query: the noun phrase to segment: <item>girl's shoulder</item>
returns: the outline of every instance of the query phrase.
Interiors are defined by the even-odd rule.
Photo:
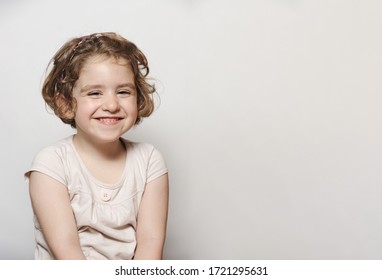
[[[73,146],[72,141],[73,136],[69,136],[69,137],[64,138],[48,145],[43,148],[37,153],[36,158],[46,156],[61,156],[68,155],[69,150],[73,150]]]
[[[68,137],[54,143],[44,147],[38,152],[34,158],[30,167],[24,175],[25,179],[28,180],[29,176],[32,171],[38,171],[42,173],[46,174],[64,184],[66,184],[66,173],[65,173],[68,169],[68,163],[70,158],[74,156],[74,153],[71,142],[72,137]]]
[[[136,142],[132,141],[122,138],[123,143],[124,142],[127,152],[128,157],[138,157],[142,159],[149,160],[155,159],[164,160],[163,157],[161,153],[155,146],[150,143],[142,142]]]
[[[127,158],[128,166],[140,167],[137,169],[146,171],[145,178],[146,182],[149,182],[162,175],[168,172],[167,166],[165,161],[161,153],[150,143],[134,142],[124,139],[123,140],[126,146],[127,154]]]
[[[127,152],[133,152],[144,153],[146,152],[151,153],[155,148],[152,144],[144,142],[136,142],[128,140],[129,139],[122,138],[122,140],[126,148]]]

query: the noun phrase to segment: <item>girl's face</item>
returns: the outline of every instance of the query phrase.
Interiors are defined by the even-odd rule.
[[[137,95],[133,73],[127,60],[123,59],[118,59],[97,56],[89,59],[84,65],[77,80],[73,89],[73,96],[76,100],[77,106],[75,117],[77,132],[77,136],[85,138],[93,142],[104,143],[109,143],[117,140],[135,124],[138,115],[137,102]]]

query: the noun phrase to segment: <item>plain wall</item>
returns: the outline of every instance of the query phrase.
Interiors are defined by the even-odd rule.
[[[32,214],[27,187],[23,177],[34,156],[41,148],[75,132],[46,110],[40,91],[48,62],[61,45],[71,38],[101,31],[115,31],[136,43],[147,56],[151,67],[151,76],[156,80],[161,102],[155,113],[125,136],[132,139],[154,144],[165,156],[170,172],[171,196],[165,259],[382,259],[382,97],[381,93],[382,39],[382,1],[314,0],[234,0],[90,1],[2,1],[0,5],[0,71],[1,107],[0,114],[1,148],[0,259],[32,259],[34,247]]]

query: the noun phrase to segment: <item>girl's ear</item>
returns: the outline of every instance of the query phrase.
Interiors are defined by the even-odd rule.
[[[74,99],[70,100],[61,93],[57,92],[55,96],[55,101],[56,109],[58,114],[61,118],[69,120],[73,120],[75,116],[75,101]]]

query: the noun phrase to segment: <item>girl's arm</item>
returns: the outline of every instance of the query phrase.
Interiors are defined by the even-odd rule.
[[[46,241],[52,254],[55,259],[86,259],[81,249],[75,220],[72,210],[67,189],[63,184],[52,178],[40,172],[33,172],[30,174],[29,187],[30,195],[33,209],[41,228]]]
[[[134,259],[162,259],[163,255],[163,249],[165,240],[168,210],[168,198],[169,192],[168,179],[168,175],[165,174],[147,184],[144,192],[139,210],[137,222],[137,245]]]

